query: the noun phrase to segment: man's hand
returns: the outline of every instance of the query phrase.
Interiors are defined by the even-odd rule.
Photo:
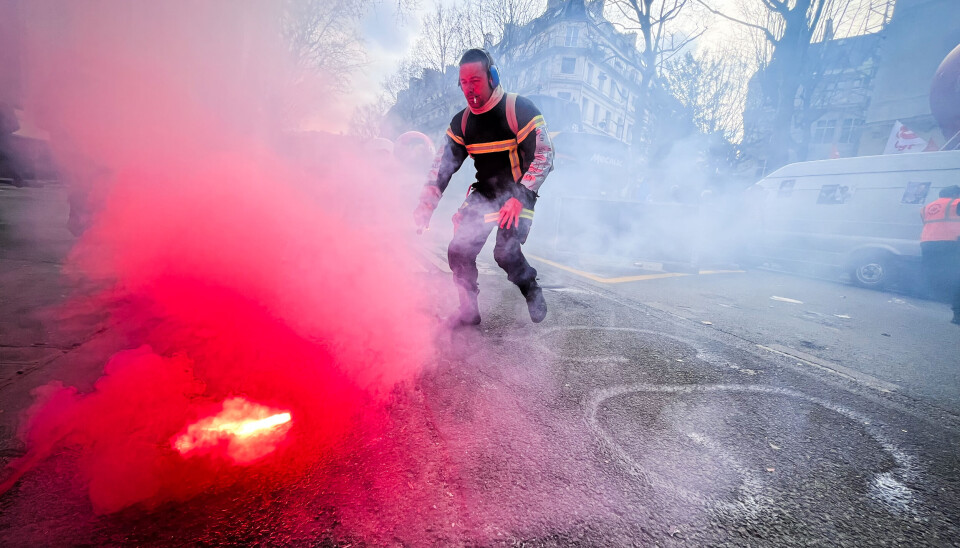
[[[414,212],[414,221],[419,233],[428,228],[430,220],[441,196],[441,192],[436,186],[430,185],[426,185],[422,190],[419,204]]]
[[[414,221],[419,233],[427,229],[434,210],[433,206],[430,204],[422,201],[415,210],[414,213]]]
[[[500,228],[505,228],[509,229],[518,226],[519,222],[519,216],[523,208],[523,204],[516,198],[509,198],[499,211],[499,224]]]

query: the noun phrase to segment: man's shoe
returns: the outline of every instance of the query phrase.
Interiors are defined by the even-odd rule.
[[[547,305],[543,296],[542,290],[539,285],[535,284],[532,288],[528,290],[525,296],[531,320],[535,323],[539,323],[543,321],[547,314]]]
[[[481,318],[478,311],[473,311],[471,312],[458,314],[458,320],[460,325],[465,326],[473,326],[481,324]]]
[[[951,323],[960,325],[960,312],[955,312],[952,321],[951,319]]]
[[[451,327],[455,327],[477,325],[481,323],[481,319],[479,311],[478,297],[477,292],[458,288],[458,293],[460,305],[456,314],[449,319],[449,323]]]
[[[450,329],[479,325],[481,322],[481,318],[478,312],[474,311],[473,313],[458,310],[456,313],[443,320],[443,324]]]

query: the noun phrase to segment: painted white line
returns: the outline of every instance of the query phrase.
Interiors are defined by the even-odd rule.
[[[701,504],[705,502],[718,510],[732,512],[738,515],[754,515],[773,502],[763,491],[763,480],[720,450],[719,457],[738,473],[742,478],[737,501],[731,502],[687,489],[665,476],[646,468],[635,460],[602,426],[597,417],[598,408],[609,399],[634,393],[698,394],[717,393],[748,393],[800,399],[832,411],[861,425],[866,431],[896,463],[895,469],[878,474],[874,479],[874,485],[881,485],[885,487],[871,490],[871,495],[887,509],[914,514],[912,491],[904,484],[917,480],[916,464],[913,458],[905,453],[891,441],[873,421],[854,411],[822,399],[789,389],[756,385],[656,385],[644,383],[638,383],[601,389],[594,392],[588,397],[585,406],[585,413],[588,425],[595,435],[626,471],[652,486],[673,494],[688,502]],[[708,443],[704,437],[703,443]]]
[[[420,255],[428,261],[434,266],[442,272],[446,273],[450,273],[452,272],[447,264],[448,263],[430,250],[421,250]]]
[[[717,385],[659,385],[639,383],[611,387],[594,391],[585,401],[584,412],[588,427],[626,471],[651,486],[697,505],[706,503],[716,510],[740,516],[752,516],[773,504],[772,498],[764,492],[764,480],[751,469],[745,467],[710,439],[696,433],[686,433],[689,438],[709,450],[718,460],[723,462],[741,478],[736,501],[732,502],[689,490],[667,478],[642,466],[600,425],[597,415],[598,408],[608,399],[638,392],[684,394],[711,393],[748,393],[800,399],[832,411],[861,425],[867,432],[896,463],[895,469],[874,475],[869,495],[888,511],[915,514],[912,491],[905,485],[916,481],[919,475],[915,459],[903,451],[889,439],[876,422],[861,414],[840,405],[790,389],[760,385],[721,384]],[[669,339],[686,345],[696,350],[697,358],[718,367],[754,373],[728,361],[716,353],[700,348],[699,344],[684,338],[644,329],[620,327],[574,326],[557,326],[542,330],[534,340],[528,335],[511,340],[527,343],[554,357],[581,363],[621,362],[627,358],[619,355],[585,358],[574,358],[563,356],[543,342],[543,335],[558,332],[589,330],[643,334]]]
[[[763,345],[757,344],[758,348],[793,359],[810,366],[854,381],[863,384],[881,392],[888,393],[900,390],[899,386],[866,374],[792,348],[776,344]]]

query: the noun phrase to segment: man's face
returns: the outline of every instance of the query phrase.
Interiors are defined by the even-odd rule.
[[[477,61],[461,65],[459,71],[459,80],[462,91],[469,105],[474,108],[478,108],[484,105],[491,96],[493,91],[489,79],[486,68],[482,62]]]

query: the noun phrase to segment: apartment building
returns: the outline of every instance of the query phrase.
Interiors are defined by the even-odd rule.
[[[620,33],[603,15],[603,2],[599,0],[551,0],[543,14],[520,30],[520,46],[509,56],[510,62],[503,67],[514,90],[524,95],[555,97],[574,106],[573,112],[579,111],[579,118],[572,129],[610,136],[630,145],[635,139],[635,130],[641,118],[638,99],[641,80],[635,34]],[[501,53],[495,45],[494,52]]]

